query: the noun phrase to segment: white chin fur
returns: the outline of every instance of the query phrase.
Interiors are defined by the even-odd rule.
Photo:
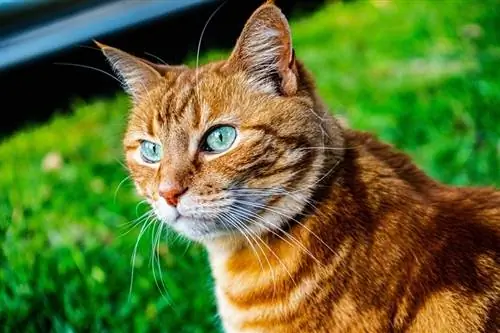
[[[152,203],[156,215],[161,222],[167,224],[179,234],[192,240],[199,241],[215,238],[225,233],[218,231],[213,221],[189,217],[189,216],[181,216],[178,209],[167,204],[163,198],[158,198],[160,199]]]
[[[154,202],[153,206],[155,213],[160,220],[168,224],[171,224],[175,222],[179,216],[179,214],[176,208],[168,205],[165,201],[164,199],[160,198],[160,199]]]

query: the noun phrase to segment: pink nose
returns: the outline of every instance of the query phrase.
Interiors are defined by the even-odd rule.
[[[165,191],[161,191],[159,192],[160,196],[164,198],[168,204],[175,207],[178,204],[180,196],[186,192],[188,188],[174,187]]]

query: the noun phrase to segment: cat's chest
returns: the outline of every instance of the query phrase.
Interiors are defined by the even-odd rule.
[[[342,284],[337,281],[342,275],[337,269],[343,256],[340,252],[328,262],[308,266],[301,259],[300,255],[281,256],[279,261],[273,262],[272,257],[268,257],[269,265],[257,264],[252,269],[250,261],[246,261],[245,265],[241,264],[242,256],[238,255],[238,266],[230,266],[231,257],[212,253],[211,260],[212,272],[215,279],[215,292],[218,304],[218,312],[226,333],[239,332],[255,333],[260,332],[287,333],[291,332],[310,333],[322,333],[349,332],[351,327],[363,332],[363,321],[357,321],[356,305],[353,296],[348,289],[338,289]],[[339,293],[345,296],[338,298],[333,296]]]
[[[280,316],[279,310],[276,306],[252,306],[244,307],[234,304],[233,299],[227,295],[223,288],[216,287],[216,294],[219,314],[225,333],[243,333],[286,332],[291,332],[291,326],[283,327],[283,325],[274,323],[272,317],[276,318]]]
[[[260,273],[251,277],[238,275],[228,274],[226,270],[219,270],[213,266],[216,283],[215,287],[219,316],[226,333],[246,332],[250,333],[271,332],[284,333],[295,332],[292,318],[299,318],[304,299],[315,289],[316,281],[308,280],[292,288],[288,283],[283,283],[286,279],[285,274],[278,269]]]
[[[383,314],[376,311],[367,311],[361,314],[356,310],[356,306],[352,298],[348,294],[336,302],[326,303],[318,299],[318,303],[314,305],[314,299],[306,300],[302,298],[294,300],[288,299],[281,301],[277,299],[272,304],[242,307],[233,303],[231,298],[227,296],[223,288],[216,287],[216,292],[219,313],[225,333],[331,333],[384,332],[383,321]],[[315,288],[309,287],[310,291]],[[303,294],[307,296],[307,291]]]

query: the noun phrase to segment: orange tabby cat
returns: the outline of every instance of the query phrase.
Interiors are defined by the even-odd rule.
[[[413,164],[407,156],[369,134],[344,128],[330,113],[317,95],[312,79],[294,55],[288,23],[278,8],[269,2],[257,9],[247,23],[229,59],[194,69],[183,66],[157,65],[114,48],[99,44],[131,96],[133,107],[124,141],[127,163],[138,190],[151,204],[159,219],[186,237],[203,243],[208,250],[215,280],[219,312],[226,332],[423,332],[498,332],[500,311],[500,192],[486,188],[459,188],[443,185],[429,178]]]

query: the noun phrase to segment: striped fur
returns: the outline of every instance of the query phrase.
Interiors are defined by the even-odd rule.
[[[342,332],[458,332],[499,332],[500,284],[500,192],[492,188],[462,188],[447,186],[430,178],[415,166],[406,155],[369,134],[349,129],[333,118],[316,93],[312,78],[294,56],[288,23],[277,7],[269,2],[259,8],[249,20],[229,59],[196,68],[155,65],[110,47],[99,44],[121,78],[134,103],[124,141],[127,164],[139,192],[154,206],[161,200],[158,191],[160,184],[176,183],[188,189],[179,202],[178,210],[182,213],[182,204],[193,209],[192,221],[165,221],[182,234],[205,244],[210,257],[220,316],[225,332],[329,333]],[[199,149],[200,141],[208,129],[217,124],[230,124],[238,128],[238,139],[228,151],[217,155],[203,154]],[[163,160],[155,165],[141,161],[139,153],[140,140],[159,142],[163,147]]]

